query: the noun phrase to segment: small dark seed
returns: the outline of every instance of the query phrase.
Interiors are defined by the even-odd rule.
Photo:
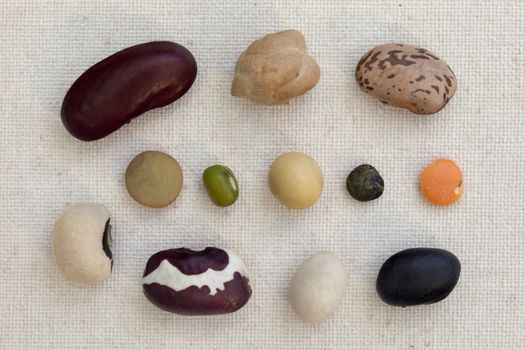
[[[370,165],[364,164],[355,168],[348,176],[346,182],[346,186],[349,193],[356,200],[364,202],[374,200],[382,195],[384,188],[384,181],[376,169]]]

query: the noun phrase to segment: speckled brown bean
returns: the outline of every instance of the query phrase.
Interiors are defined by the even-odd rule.
[[[406,109],[417,114],[432,114],[441,110],[452,98],[457,88],[457,81],[453,72],[445,62],[427,50],[410,45],[390,43],[375,47],[363,56],[356,68],[356,79],[362,90],[389,105]]]

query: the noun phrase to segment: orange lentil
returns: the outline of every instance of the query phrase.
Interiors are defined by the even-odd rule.
[[[462,171],[454,161],[446,159],[438,159],[433,162],[422,172],[420,180],[420,188],[425,198],[431,203],[436,205],[445,206],[453,204],[461,198],[464,192]]]

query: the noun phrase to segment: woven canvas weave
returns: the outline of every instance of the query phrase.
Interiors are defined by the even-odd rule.
[[[0,60],[0,172],[1,228],[0,349],[371,349],[525,349],[525,203],[525,126],[524,119],[525,103],[525,4],[521,1],[404,1],[295,0],[207,1],[143,0],[35,1],[1,1]],[[70,84],[91,65],[125,47],[153,40],[170,40],[184,45],[194,53],[200,68],[196,82],[186,96],[167,107],[150,112],[105,139],[85,144],[69,135],[60,121],[61,102]],[[253,297],[246,307],[232,315],[190,318],[163,313],[148,302],[142,294],[141,273],[149,256],[159,250],[183,246],[197,248],[207,246],[227,247],[241,255],[252,272]],[[354,80],[354,69],[361,55],[374,46],[387,42],[402,42],[421,46],[442,57],[453,69],[459,81],[457,94],[443,111],[433,116],[418,116],[384,105],[361,92]],[[305,35],[309,50],[321,66],[321,80],[314,90],[284,106],[266,108],[229,95],[236,58],[252,41],[264,34],[290,28],[298,29]],[[81,287],[65,282],[52,257],[51,234],[55,220],[66,205],[81,201],[104,203],[113,214],[114,270],[108,282],[95,287]],[[375,276],[383,261],[398,250],[417,246],[440,247],[454,252],[463,264],[459,284],[447,300],[435,305],[402,309],[384,305],[375,293]],[[309,256],[322,249],[338,253],[348,270],[349,282],[345,298],[334,316],[316,327],[302,323],[287,304],[287,290],[295,269]],[[184,170],[184,186],[175,204],[162,210],[147,209],[134,202],[127,193],[122,178],[128,162],[138,153],[150,148],[174,155]],[[323,170],[326,190],[314,208],[303,211],[288,211],[273,198],[265,181],[271,161],[285,151],[303,151],[316,159]],[[465,198],[450,208],[429,206],[418,192],[419,171],[438,156],[454,159],[464,170]],[[227,164],[237,175],[242,193],[234,207],[219,209],[210,202],[200,181],[203,168],[216,163]],[[364,204],[349,198],[344,181],[352,168],[364,162],[374,165],[385,178],[385,193],[379,200]]]

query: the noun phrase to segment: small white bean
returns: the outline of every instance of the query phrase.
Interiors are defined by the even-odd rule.
[[[311,257],[304,262],[295,273],[289,292],[289,303],[297,314],[308,323],[318,323],[323,321],[333,314],[344,296],[347,284],[347,272],[341,261],[334,253],[328,252],[320,252]]]

